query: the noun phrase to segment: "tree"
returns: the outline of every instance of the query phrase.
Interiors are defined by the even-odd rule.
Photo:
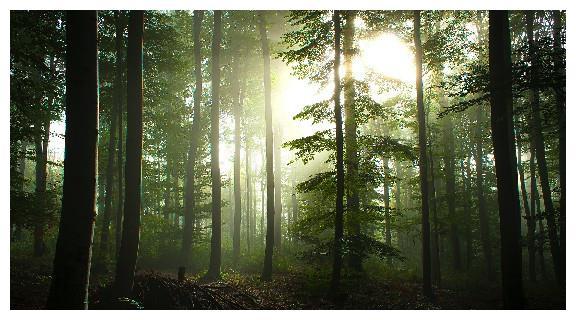
[[[354,22],[356,15],[355,11],[346,11],[344,15],[345,20],[345,24],[343,28],[343,48],[344,66],[345,72],[343,81],[344,101],[344,118],[345,160],[346,171],[345,169],[347,186],[346,191],[346,201],[347,219],[352,237],[356,240],[360,235],[361,231],[359,213],[360,215],[360,202],[358,192],[359,181],[358,174],[359,167],[358,152],[357,126],[355,98],[356,94],[354,84],[352,62],[355,51],[354,46],[355,29]],[[357,252],[359,250],[352,250],[354,251],[350,256],[350,264],[353,269],[357,271],[362,270],[362,262]],[[352,246],[358,249],[358,244],[354,243]]]
[[[422,222],[422,249],[423,283],[423,294],[429,298],[433,297],[431,282],[431,265],[430,242],[430,231],[428,194],[427,173],[428,167],[426,149],[426,129],[423,94],[422,69],[422,51],[420,35],[420,11],[416,10],[414,13],[414,40],[415,48],[416,80],[417,108],[419,147],[419,164],[420,180],[421,200]]]
[[[237,57],[233,57],[232,76],[232,98],[234,121],[234,172],[233,176],[234,180],[234,214],[233,218],[234,223],[233,228],[233,264],[237,265],[240,253],[241,223],[242,215],[241,210],[241,189],[240,174],[241,130],[241,115],[242,111],[239,101],[239,89],[238,76],[239,58]]]
[[[110,120],[108,148],[108,158],[105,177],[106,181],[105,207],[102,224],[100,243],[100,258],[103,263],[107,258],[109,250],[109,242],[110,232],[109,227],[112,216],[113,183],[114,173],[114,157],[116,140],[116,136],[119,117],[116,116],[121,113],[122,95],[121,97],[122,84],[121,55],[123,35],[120,13],[118,11],[114,12],[116,28],[116,69],[114,82],[114,105],[112,109]],[[117,165],[121,166],[121,158]],[[123,124],[120,121],[120,126]]]
[[[540,110],[539,81],[539,61],[535,51],[534,36],[533,29],[534,15],[534,11],[526,11],[526,26],[528,39],[530,60],[531,60],[530,77],[531,129],[531,138],[534,144],[543,199],[544,199],[545,215],[547,223],[548,237],[553,261],[555,278],[559,286],[565,285],[564,272],[557,232],[557,225],[555,217],[555,209],[553,203],[549,180],[547,160],[545,156],[545,152],[544,139],[542,133],[542,128]]]
[[[521,308],[524,302],[522,282],[522,258],[520,242],[521,234],[521,217],[518,190],[518,181],[514,141],[514,131],[512,111],[512,82],[511,49],[508,15],[508,11],[489,11],[489,53],[491,124],[498,192],[498,203],[500,220],[502,286],[502,295],[504,308],[511,309]]]
[[[117,258],[120,250],[122,231],[122,221],[123,199],[124,201],[123,192],[123,136],[124,132],[123,115],[123,102],[124,98],[123,91],[123,75],[122,71],[123,67],[122,52],[124,41],[124,37],[125,23],[124,16],[119,11],[116,21],[116,75],[115,73],[116,80],[115,89],[119,91],[115,95],[117,110],[118,121],[117,162],[117,166],[118,174],[117,178],[118,188],[118,194],[116,214],[115,247],[115,257]]]
[[[124,214],[122,230],[122,239],[116,267],[116,275],[114,285],[117,297],[127,297],[131,294],[139,245],[140,227],[141,195],[142,143],[143,82],[142,80],[143,50],[144,11],[131,11],[129,19],[127,57],[127,123],[126,146]]]
[[[262,275],[262,279],[266,281],[271,280],[272,272],[272,263],[274,243],[274,220],[275,216],[274,195],[273,149],[272,107],[271,104],[271,87],[270,64],[270,51],[268,41],[265,18],[262,12],[258,12],[258,24],[263,55],[264,69],[263,79],[265,96],[265,111],[266,133],[266,199],[267,203],[266,208],[266,242],[264,263]]]
[[[341,34],[341,25],[340,12],[335,10],[333,14],[334,34],[334,97],[334,111],[336,126],[336,202],[335,206],[336,210],[335,218],[334,241],[334,258],[331,284],[333,292],[338,293],[340,281],[342,264],[342,247],[344,220],[344,159],[344,150],[342,114],[342,108],[340,102],[340,98],[341,88],[339,71],[341,50],[340,42]],[[293,205],[295,206],[296,199],[294,193],[293,198]]]
[[[210,140],[211,148],[211,170],[212,192],[212,228],[210,258],[210,262],[207,277],[213,279],[220,278],[221,254],[221,180],[219,162],[219,132],[220,122],[219,124],[220,110],[219,106],[220,100],[220,57],[221,35],[221,24],[222,12],[217,10],[214,13],[214,21],[212,45],[212,90],[211,123]]]
[[[88,290],[95,211],[97,160],[98,102],[97,11],[69,11],[66,17],[67,24],[66,55],[66,131],[64,170],[66,175],[64,179],[62,209],[56,250],[54,259],[53,274],[47,302],[47,309],[86,309],[88,305]]]
[[[185,265],[189,262],[189,258],[194,231],[196,198],[195,197],[195,177],[196,171],[195,169],[198,155],[198,148],[201,132],[201,110],[202,88],[202,67],[201,44],[201,31],[204,12],[201,10],[194,10],[193,30],[194,62],[195,87],[194,94],[193,121],[187,160],[186,165],[186,172],[184,204],[184,223],[182,243],[182,261],[179,270],[179,274],[185,275]]]

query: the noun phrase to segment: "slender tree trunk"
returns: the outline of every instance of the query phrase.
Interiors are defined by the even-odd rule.
[[[282,194],[281,190],[282,184],[282,173],[281,152],[282,136],[281,132],[281,128],[277,122],[275,129],[276,131],[274,138],[274,161],[275,171],[274,176],[275,180],[274,184],[275,188],[275,220],[274,218],[275,226],[275,238],[274,243],[277,250],[281,252],[282,236]]]
[[[117,105],[118,128],[118,140],[117,145],[118,149],[117,154],[117,165],[118,175],[117,179],[118,187],[118,194],[116,214],[115,239],[115,256],[117,259],[120,249],[122,230],[122,214],[124,197],[123,196],[123,135],[124,131],[123,118],[123,88],[124,90],[122,75],[123,65],[122,56],[122,52],[124,40],[124,36],[125,22],[122,14],[119,10],[116,16],[116,62],[115,85],[118,91],[116,92],[115,97]]]
[[[517,154],[518,170],[520,181],[521,194],[527,228],[527,240],[528,258],[529,274],[529,278],[532,282],[536,281],[535,260],[535,241],[534,237],[535,229],[535,224],[536,220],[532,214],[530,208],[528,201],[527,192],[525,182],[525,178],[523,166],[522,161],[522,156],[521,137],[518,129],[516,132]]]
[[[95,215],[97,159],[98,109],[98,71],[97,36],[97,11],[69,11],[67,15],[66,44],[66,128],[62,210],[53,268],[53,274],[47,301],[47,309],[86,309],[88,305],[88,292],[92,244]]]
[[[545,146],[542,131],[540,111],[540,103],[538,85],[539,69],[539,62],[536,56],[533,34],[533,30],[534,12],[529,10],[526,14],[528,42],[529,42],[531,63],[530,74],[531,88],[530,92],[531,112],[531,137],[534,143],[542,193],[544,200],[545,212],[550,248],[552,256],[555,277],[558,285],[565,286],[565,268],[562,264],[561,252],[558,238],[554,207],[550,187],[547,163],[545,155]]]
[[[195,10],[193,20],[194,66],[195,83],[193,113],[193,121],[187,160],[186,164],[186,168],[184,204],[184,224],[183,231],[181,260],[179,274],[185,275],[185,267],[189,262],[189,257],[193,239],[195,220],[195,167],[196,163],[198,146],[202,132],[200,125],[201,119],[202,79],[201,33],[202,22],[204,13],[202,10]]]
[[[234,176],[233,174],[234,182],[234,221],[233,244],[233,264],[237,266],[240,253],[241,225],[242,216],[241,207],[241,161],[241,113],[242,113],[240,104],[238,100],[239,96],[238,75],[238,57],[233,57],[232,76],[232,98],[234,118]]]
[[[272,272],[272,263],[274,243],[274,220],[275,216],[274,193],[273,151],[273,138],[272,117],[271,94],[270,59],[270,53],[266,28],[266,22],[262,12],[258,12],[258,23],[264,62],[264,80],[265,102],[266,141],[266,190],[267,208],[266,213],[267,219],[265,256],[262,277],[263,280],[267,281],[271,280]]]
[[[125,185],[126,195],[124,203],[124,215],[122,233],[122,240],[116,268],[116,276],[114,286],[117,297],[129,297],[132,290],[137,257],[138,256],[141,204],[142,129],[143,92],[142,71],[144,15],[144,11],[131,11],[129,20],[128,33],[127,64],[127,124],[126,147],[125,178]]]
[[[164,194],[163,193],[164,200],[163,213],[164,219],[168,222],[170,222],[170,205],[171,207],[170,190],[172,189],[172,185],[170,180],[172,173],[170,169],[173,166],[170,160],[170,157],[167,153],[166,157],[167,163],[166,162],[165,173]]]
[[[340,46],[341,30],[341,20],[339,11],[334,11],[333,15],[334,33],[334,83],[335,87],[333,96],[336,127],[336,201],[335,205],[336,209],[335,220],[334,249],[334,257],[331,284],[332,291],[337,294],[339,291],[342,263],[342,245],[344,226],[344,201],[343,203],[345,182],[344,179],[344,144],[343,131],[342,108],[340,102],[340,98],[341,88],[339,71],[341,50]]]
[[[114,90],[114,102],[110,117],[109,138],[107,151],[108,155],[105,179],[106,179],[105,202],[104,212],[102,220],[100,239],[99,256],[101,262],[103,263],[107,260],[109,249],[110,227],[110,223],[112,216],[112,199],[113,197],[115,148],[117,128],[117,114],[119,111],[121,103],[121,98],[120,94],[121,90],[121,66],[120,62],[121,58],[121,32],[119,12],[115,11],[116,35],[116,64]]]
[[[561,259],[560,263],[565,269],[566,261],[566,193],[566,110],[565,77],[566,79],[565,60],[562,45],[562,21],[561,12],[557,10],[553,12],[553,38],[554,48],[555,96],[556,107],[559,118],[559,147],[560,195],[560,217],[559,221],[560,227],[560,253]]]
[[[415,54],[416,76],[417,109],[418,125],[419,147],[419,161],[422,219],[422,260],[423,282],[423,294],[429,298],[433,298],[431,279],[431,265],[430,242],[429,202],[428,185],[427,186],[428,169],[426,149],[426,129],[423,94],[422,69],[422,49],[420,35],[420,11],[416,10],[414,13],[414,34]]]
[[[524,302],[522,279],[522,255],[520,242],[521,236],[521,217],[518,193],[518,181],[514,140],[514,133],[512,103],[512,84],[511,47],[508,16],[508,11],[489,11],[489,52],[490,86],[491,124],[498,192],[498,201],[500,220],[501,250],[501,261],[503,300],[504,308],[509,309],[523,308]]]
[[[362,271],[362,260],[359,252],[361,249],[358,237],[360,236],[359,200],[358,189],[358,156],[357,129],[356,114],[354,105],[355,97],[355,89],[353,75],[353,65],[355,29],[354,20],[357,12],[351,11],[344,12],[345,23],[342,33],[343,38],[342,40],[344,63],[344,77],[343,81],[344,101],[344,124],[345,164],[346,196],[346,204],[348,227],[351,238],[352,251],[349,255],[350,258],[349,263],[353,270],[358,271]]]
[[[212,279],[216,279],[220,278],[221,257],[221,179],[219,161],[219,141],[220,125],[219,121],[220,113],[220,57],[221,35],[221,25],[222,11],[216,10],[214,13],[214,26],[212,44],[212,95],[210,140],[211,144],[211,170],[212,192],[212,230],[211,241],[210,262],[207,277]]]

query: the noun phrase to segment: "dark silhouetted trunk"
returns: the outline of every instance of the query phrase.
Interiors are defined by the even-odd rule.
[[[417,110],[418,124],[419,152],[419,167],[421,196],[422,230],[422,260],[423,282],[423,294],[429,298],[433,297],[431,281],[431,265],[430,242],[429,202],[428,185],[427,181],[428,173],[428,169],[426,149],[426,139],[427,141],[423,93],[422,70],[422,50],[420,34],[420,11],[416,10],[414,13],[414,34],[415,54],[416,76]]]
[[[554,86],[556,107],[559,119],[559,154],[560,202],[560,217],[559,221],[560,229],[560,253],[561,259],[560,264],[564,270],[566,263],[566,193],[565,195],[566,187],[566,108],[565,79],[566,75],[565,64],[565,59],[562,46],[562,21],[561,12],[557,10],[553,12],[553,31],[555,84]]]
[[[533,33],[534,11],[526,11],[527,29],[527,33],[530,51],[531,66],[530,71],[530,77],[531,87],[529,100],[531,105],[531,137],[534,143],[542,193],[544,201],[545,215],[547,223],[548,239],[552,256],[555,277],[559,286],[565,285],[564,268],[562,264],[561,252],[558,239],[555,211],[550,188],[547,163],[545,155],[545,148],[541,122],[538,76],[539,61],[536,55]]]
[[[66,44],[66,122],[64,172],[62,210],[53,268],[53,274],[47,301],[47,309],[87,309],[91,254],[95,215],[97,160],[98,113],[98,61],[97,38],[97,11],[71,11],[67,13]]]
[[[336,204],[334,246],[334,257],[331,284],[332,291],[337,294],[339,290],[342,264],[342,246],[344,223],[344,167],[344,146],[343,129],[342,108],[340,102],[340,96],[341,88],[339,71],[341,50],[340,46],[341,30],[341,20],[339,11],[334,11],[333,15],[334,33],[334,83],[335,87],[333,96],[334,104],[335,121],[336,129]],[[293,195],[293,202],[295,202],[295,195]]]
[[[247,230],[246,236],[247,244],[246,242],[247,249],[247,253],[250,254],[251,248],[251,208],[250,210],[251,202],[251,188],[250,183],[251,185],[250,167],[249,144],[247,133],[245,137],[246,141],[245,150],[245,160],[246,182],[246,220],[247,226],[246,230]]]
[[[211,170],[212,192],[212,225],[211,246],[209,267],[207,277],[212,279],[216,279],[220,278],[221,257],[221,180],[219,160],[219,145],[220,109],[219,105],[220,101],[220,65],[221,25],[222,11],[214,11],[214,20],[212,46],[212,94],[211,117],[210,146],[211,144]]]
[[[139,245],[141,198],[142,139],[143,82],[142,82],[144,11],[131,11],[129,16],[127,59],[127,123],[126,146],[124,215],[122,231],[122,239],[116,268],[115,293],[118,297],[130,297],[133,285],[135,269]]]
[[[521,136],[517,128],[516,133],[517,153],[518,169],[520,184],[521,194],[527,228],[527,240],[529,277],[530,281],[536,281],[535,258],[535,241],[534,237],[535,231],[535,217],[533,216],[529,205],[526,187],[524,170],[522,160],[522,155]],[[518,118],[516,122],[519,123]]]
[[[270,56],[269,46],[266,28],[266,22],[262,12],[258,12],[258,24],[262,48],[264,65],[264,79],[265,103],[266,149],[266,199],[267,203],[266,208],[266,242],[264,264],[263,268],[262,279],[267,281],[271,280],[272,272],[272,263],[274,243],[274,220],[275,216],[274,197],[274,183],[273,160],[273,138],[272,117],[271,94]]]
[[[504,308],[509,309],[523,308],[524,302],[522,280],[521,223],[521,217],[518,193],[518,181],[514,140],[514,133],[512,103],[512,78],[510,33],[507,11],[489,11],[489,53],[491,124],[497,182],[500,223],[501,247],[502,296]]]
[[[123,117],[123,90],[124,90],[122,73],[123,67],[122,52],[124,41],[124,36],[125,22],[122,14],[119,11],[116,20],[116,60],[115,81],[115,85],[118,91],[115,94],[115,99],[118,99],[117,104],[118,129],[117,154],[117,166],[118,174],[117,178],[118,188],[118,195],[116,212],[115,233],[115,256],[117,259],[120,249],[122,231],[123,195],[123,136],[124,132]]]
[[[360,234],[360,228],[358,184],[358,156],[357,125],[355,107],[355,89],[353,75],[353,59],[355,52],[354,45],[355,31],[354,20],[356,16],[356,12],[352,11],[344,11],[345,23],[342,33],[342,46],[344,62],[344,77],[343,81],[344,101],[344,126],[345,162],[346,198],[346,206],[348,227],[351,238],[352,251],[349,255],[350,259],[349,264],[352,269],[356,271],[362,271],[362,259],[359,253],[361,246],[357,238]]]
[[[117,10],[114,14],[116,27],[115,43],[116,49],[116,55],[114,87],[114,102],[112,110],[110,114],[110,126],[108,146],[107,150],[108,154],[106,173],[105,177],[106,181],[105,206],[102,220],[99,253],[100,262],[104,263],[108,257],[110,239],[110,224],[112,217],[112,201],[114,193],[113,189],[114,181],[114,168],[116,136],[118,123],[118,114],[121,110],[121,105],[122,101],[121,92],[122,88],[121,83],[121,76],[122,72],[121,67],[122,31],[120,19],[120,14]],[[121,165],[120,161],[117,165]]]
[[[201,44],[201,29],[204,12],[200,10],[195,10],[193,20],[194,69],[195,81],[195,86],[193,104],[193,121],[187,160],[186,164],[186,168],[184,204],[184,220],[180,271],[184,278],[185,272],[185,267],[189,262],[189,258],[194,231],[195,217],[195,168],[197,157],[197,151],[200,138],[202,131],[200,126],[201,116],[202,84],[202,67]]]

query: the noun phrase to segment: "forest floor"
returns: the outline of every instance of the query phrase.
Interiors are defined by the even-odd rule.
[[[418,309],[500,309],[499,288],[435,289],[436,299],[432,303],[422,296],[420,282],[403,279],[377,279],[364,276],[353,279],[347,278],[342,284],[342,291],[347,293],[335,298],[327,296],[327,279],[321,279],[308,273],[294,270],[275,274],[271,282],[262,282],[258,274],[242,274],[231,271],[223,273],[222,279],[217,281],[207,281],[199,277],[191,278],[181,282],[176,279],[175,274],[152,271],[141,271],[136,274],[133,298],[139,305],[109,303],[111,276],[94,273],[91,278],[90,293],[91,309],[124,309],[128,308],[157,309],[330,309],[380,310],[395,309],[411,310]],[[50,269],[28,261],[11,259],[11,276],[10,301],[11,309],[43,309],[50,282]],[[526,286],[527,309],[565,309],[565,294],[554,289]]]

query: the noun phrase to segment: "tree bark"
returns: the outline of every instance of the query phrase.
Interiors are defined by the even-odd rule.
[[[526,11],[527,29],[527,33],[530,51],[530,58],[531,62],[530,75],[531,88],[530,92],[531,114],[531,137],[534,143],[542,193],[544,199],[545,213],[548,229],[548,237],[553,263],[556,281],[559,286],[565,286],[564,266],[562,264],[561,252],[558,238],[554,207],[550,187],[547,162],[545,155],[545,148],[541,122],[540,109],[540,104],[538,84],[539,70],[539,62],[536,56],[533,32],[534,11]]]
[[[385,238],[386,244],[390,247],[392,246],[391,239],[391,223],[390,200],[390,191],[389,172],[389,168],[388,166],[389,162],[389,158],[383,159],[384,179],[384,198],[385,220]],[[392,258],[388,256],[387,261],[387,265],[390,267],[392,264]]]
[[[41,211],[43,216],[45,215],[46,200],[47,172],[47,151],[49,139],[50,127],[50,120],[46,119],[42,125],[38,125],[38,131],[35,137],[35,145],[36,159],[35,172],[36,176],[35,185],[35,192],[37,203],[37,210]],[[33,249],[33,253],[35,257],[43,256],[46,252],[46,246],[44,238],[45,227],[43,218],[35,221],[33,234],[34,240]]]
[[[566,196],[565,192],[566,190],[566,107],[565,80],[566,76],[565,63],[562,45],[562,21],[561,12],[557,10],[553,12],[553,39],[554,49],[555,95],[555,99],[557,111],[559,118],[559,147],[560,195],[560,246],[561,266],[565,267],[566,263]]]
[[[359,241],[356,238],[360,236],[361,226],[359,215],[358,174],[358,156],[357,127],[355,107],[355,89],[353,75],[353,67],[355,28],[354,23],[356,12],[352,11],[347,11],[344,13],[345,23],[342,32],[343,39],[342,40],[344,64],[344,77],[343,81],[344,101],[344,130],[345,158],[346,201],[346,206],[348,226],[348,231],[351,236],[351,241],[352,251],[349,255],[349,264],[352,269],[356,271],[362,271],[362,262],[361,255],[357,251],[361,250]]]
[[[122,38],[120,22],[120,15],[118,11],[114,12],[116,28],[116,37],[115,41],[116,49],[116,60],[114,86],[114,102],[110,117],[109,138],[107,151],[108,155],[106,173],[105,207],[102,222],[100,239],[99,256],[101,262],[105,263],[108,257],[110,237],[110,224],[112,216],[112,206],[114,178],[114,172],[115,148],[117,128],[117,115],[120,111],[121,107],[121,61],[121,54]]]
[[[271,280],[272,272],[272,263],[274,243],[274,223],[275,215],[274,192],[273,152],[273,139],[272,116],[271,93],[270,58],[270,53],[267,35],[265,18],[262,12],[258,12],[258,24],[262,49],[264,65],[264,78],[265,104],[266,140],[266,197],[267,203],[266,215],[267,219],[265,256],[262,277],[263,280],[267,281]]]
[[[433,297],[431,281],[431,265],[430,242],[429,204],[429,198],[427,181],[428,173],[428,169],[426,149],[426,129],[423,94],[422,69],[422,50],[420,34],[420,11],[414,10],[414,34],[415,54],[416,76],[417,109],[418,125],[419,149],[419,164],[420,178],[421,200],[422,226],[422,260],[423,282],[423,294],[429,298]]]
[[[67,13],[66,47],[66,129],[62,210],[53,268],[53,274],[47,301],[47,309],[88,309],[88,291],[92,243],[95,215],[97,159],[98,113],[98,71],[97,36],[97,11],[71,11]]]
[[[455,271],[462,271],[461,253],[458,225],[458,218],[456,214],[456,205],[454,196],[456,189],[454,155],[453,125],[449,115],[443,118],[444,124],[444,172],[446,179],[446,189],[448,213],[450,220],[450,241],[452,252],[452,265]],[[440,99],[445,99],[442,95]]]
[[[339,71],[341,50],[340,46],[341,30],[341,19],[339,11],[334,11],[333,15],[334,35],[334,83],[335,87],[333,96],[336,132],[336,201],[335,205],[336,211],[335,217],[334,250],[334,257],[331,284],[332,291],[337,294],[339,291],[342,263],[342,245],[344,226],[344,188],[345,184],[344,177],[344,144],[343,131],[342,108],[340,102],[340,98],[341,88]],[[295,203],[295,195],[293,195],[293,203]]]
[[[517,154],[518,167],[518,171],[520,180],[520,184],[521,194],[527,228],[527,242],[528,256],[529,278],[532,282],[536,281],[535,260],[535,241],[534,237],[536,222],[535,218],[532,214],[528,201],[527,192],[525,182],[525,176],[522,161],[522,157],[521,136],[518,129],[516,132]]]
[[[211,130],[210,134],[211,152],[211,170],[212,192],[212,228],[211,243],[210,260],[207,278],[216,279],[220,278],[221,256],[221,180],[219,160],[219,144],[220,122],[219,124],[220,110],[219,104],[220,96],[220,65],[221,25],[222,11],[216,10],[214,13],[214,21],[212,45],[212,94],[211,117]]]
[[[117,165],[118,175],[117,179],[118,187],[118,194],[116,214],[115,239],[115,257],[118,258],[120,248],[122,232],[122,221],[123,199],[124,201],[123,192],[123,135],[124,131],[123,118],[123,88],[124,90],[122,75],[123,65],[122,56],[122,52],[124,40],[124,36],[125,22],[122,15],[119,11],[116,20],[116,64],[115,85],[118,91],[116,92],[115,97],[117,105],[118,128],[118,138],[117,145],[118,149],[117,154]]]
[[[512,103],[512,78],[510,33],[507,11],[489,11],[489,53],[491,124],[498,192],[498,201],[500,220],[501,250],[501,261],[503,306],[507,309],[513,309],[522,308],[524,304],[522,277],[521,227],[521,217],[518,193],[518,181],[514,140],[514,133]]]
[[[126,147],[125,178],[125,190],[124,215],[122,233],[122,238],[119,255],[116,267],[115,294],[119,297],[129,297],[132,290],[137,257],[138,256],[141,203],[142,134],[143,87],[142,76],[142,71],[144,15],[144,11],[131,11],[129,20],[128,33],[127,64],[127,124]]]

